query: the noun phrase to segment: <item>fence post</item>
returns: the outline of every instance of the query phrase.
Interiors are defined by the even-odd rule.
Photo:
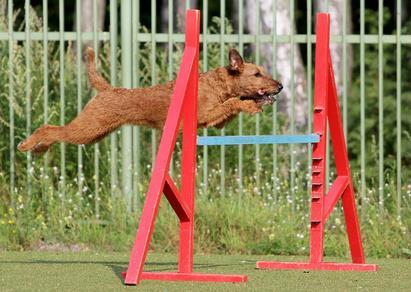
[[[129,89],[132,85],[132,72],[131,68],[132,60],[132,46],[131,42],[132,38],[132,28],[130,24],[132,16],[132,0],[125,0],[121,2],[121,49],[122,71],[122,86]],[[132,184],[132,130],[131,126],[126,126],[122,128],[122,146],[121,150],[122,164],[122,192],[125,197],[128,211],[131,212]]]

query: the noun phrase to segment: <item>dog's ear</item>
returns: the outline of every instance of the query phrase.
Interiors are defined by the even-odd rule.
[[[243,60],[241,56],[238,51],[234,49],[230,49],[229,54],[229,60],[230,64],[228,67],[229,71],[236,74],[241,73],[243,70],[244,65]]]

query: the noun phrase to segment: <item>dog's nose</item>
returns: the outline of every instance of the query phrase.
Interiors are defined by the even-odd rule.
[[[278,89],[280,92],[283,88],[283,85],[280,83],[278,83]]]

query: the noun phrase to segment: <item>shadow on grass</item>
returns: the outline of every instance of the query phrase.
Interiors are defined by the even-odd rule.
[[[69,260],[66,261],[62,260],[24,260],[20,261],[12,260],[2,260],[0,264],[29,264],[35,265],[39,264],[43,265],[50,265],[79,264],[83,264],[102,265],[111,269],[117,278],[122,282],[123,282],[122,272],[126,271],[127,269],[128,262],[120,261],[95,261],[77,260],[79,261]],[[146,262],[145,265],[149,269],[146,271],[157,272],[161,272],[177,270],[178,263],[174,261],[169,261],[165,262]],[[212,268],[236,266],[241,265],[254,265],[256,261],[252,260],[245,260],[240,263],[236,262],[234,263],[212,264],[203,264],[199,263],[194,265],[194,270],[199,270]]]

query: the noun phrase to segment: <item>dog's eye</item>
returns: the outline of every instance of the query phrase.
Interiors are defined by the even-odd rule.
[[[260,77],[263,75],[259,72],[258,72],[253,75],[256,77]]]

